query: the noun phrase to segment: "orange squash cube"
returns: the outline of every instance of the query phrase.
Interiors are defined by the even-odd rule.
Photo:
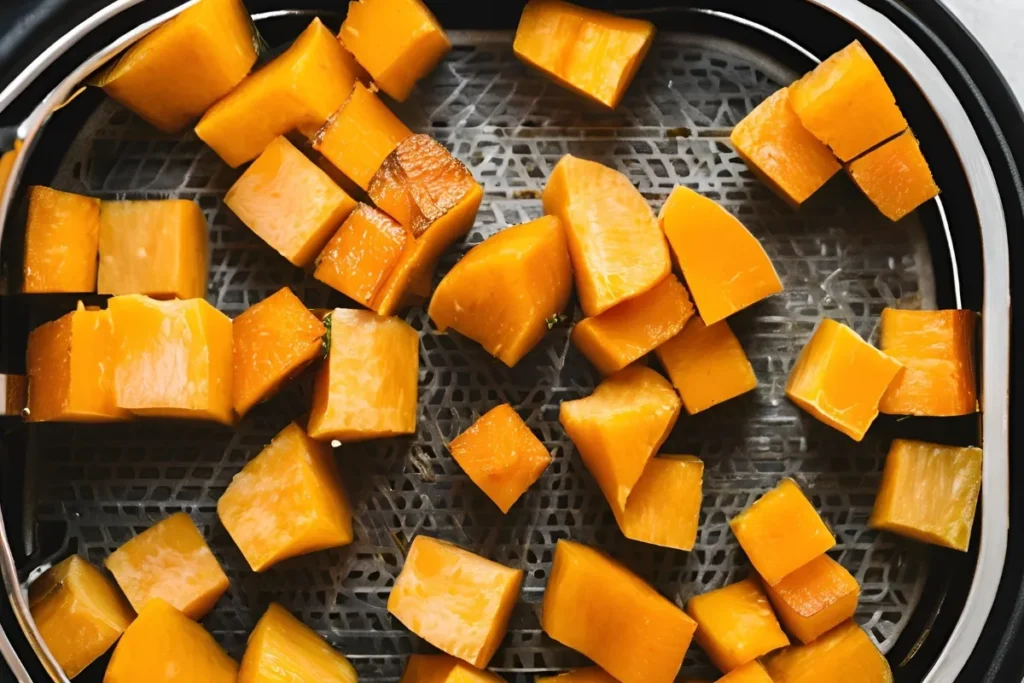
[[[840,165],[828,147],[807,130],[791,107],[789,88],[782,88],[761,103],[734,127],[729,139],[739,155],[762,180],[792,205],[798,206],[809,198],[840,170]]]
[[[0,374],[0,416],[21,416],[28,405],[28,381],[26,376],[7,374]]]
[[[429,300],[433,291],[433,284],[436,268],[436,263],[428,267],[421,269],[409,283],[408,290],[402,304],[404,306],[414,306],[421,305]]]
[[[396,579],[388,601],[388,611],[413,632],[441,650],[478,668],[486,667],[505,634],[512,610],[517,600],[522,579],[522,571],[506,567],[446,542],[419,534],[413,541],[400,574]]]
[[[893,677],[889,664],[866,633],[852,619],[837,627],[809,644],[791,646],[764,660],[765,667],[774,683],[877,683],[892,683]]]
[[[764,668],[759,662],[755,660],[733,670],[717,680],[715,683],[774,683]]]
[[[896,104],[894,96],[877,66],[858,40],[831,56],[789,87],[791,106],[805,127],[832,150],[843,162],[848,161],[907,128],[907,122]]]
[[[695,304],[705,324],[711,325],[773,294],[781,292],[783,287],[769,258],[761,244],[738,219],[714,201],[682,186],[676,186],[661,210],[659,220],[692,295]]]
[[[250,635],[238,674],[238,683],[261,683],[286,680],[290,683],[358,683],[355,669],[345,657],[329,645],[320,635],[297,619],[280,605],[272,602]]]
[[[203,627],[162,599],[156,598],[148,603],[135,620],[125,631],[115,649],[105,673],[103,683],[198,683],[236,683],[238,666]]]
[[[597,550],[566,540],[559,540],[556,546],[553,564],[543,599],[541,618],[542,628],[551,638],[585,655],[622,683],[669,683],[677,677],[697,624],[680,609],[624,566]]]
[[[14,142],[13,149],[4,152],[0,157],[0,194],[2,194],[5,188],[11,171],[21,146],[21,140],[17,138]]]
[[[107,557],[105,564],[136,611],[141,612],[150,600],[160,598],[193,619],[200,619],[207,614],[229,586],[227,577],[191,518],[186,513],[176,513],[164,519],[122,545]]]
[[[320,550],[347,545],[353,540],[351,508],[330,446],[313,440],[296,423],[290,423],[254,458],[237,473],[217,503],[217,515],[253,570],[259,572],[284,559]]]
[[[353,53],[361,66],[367,70],[380,89],[396,100],[405,101],[416,82],[432,70],[451,49],[451,43],[435,17],[421,0],[353,0],[349,5],[347,16],[341,27],[339,38],[346,48]]]
[[[84,293],[95,291],[97,275],[97,258],[100,228],[100,200],[41,186],[33,186],[28,189],[28,214],[25,229],[25,238],[23,291],[27,293],[78,292]]]
[[[846,434],[856,441],[861,441],[879,412],[879,403],[886,390],[903,367],[899,361],[874,348],[849,327],[830,319],[823,319],[794,364],[786,384],[786,395],[795,403],[821,421]]]
[[[548,319],[565,309],[571,292],[572,272],[564,231],[558,219],[551,215],[530,222],[506,228],[473,248],[442,279],[430,302],[429,315],[441,333],[451,328],[478,342],[492,355],[513,368],[548,332]]]
[[[594,666],[567,672],[556,676],[548,677],[540,677],[535,680],[535,683],[619,683],[599,667]]]
[[[613,14],[577,6],[561,0],[530,0],[523,11],[513,45],[516,56],[571,90],[612,108],[617,106],[643,60],[653,40],[655,28],[650,21],[620,17]]]
[[[835,538],[799,487],[792,479],[784,478],[779,484],[730,521],[730,527],[754,568],[769,585],[776,585],[785,577],[835,546]]]
[[[926,160],[921,152],[919,142],[909,129],[900,135],[850,163],[848,167],[849,175],[876,207],[890,220],[897,221],[940,193]]]
[[[113,297],[108,304],[113,323],[114,388],[117,407],[141,416],[211,420],[230,425],[234,420],[232,409],[232,385],[233,349],[231,320],[202,299],[177,300],[163,302],[136,295]]]
[[[827,555],[822,555],[788,575],[774,586],[765,583],[765,589],[781,621],[788,631],[803,643],[809,643],[828,631],[854,616],[859,598],[860,588],[855,578],[841,565]]]
[[[648,203],[626,176],[599,163],[565,155],[558,163],[547,182],[542,198],[545,213],[559,217],[566,231],[580,305],[587,317],[596,316],[624,301],[644,293],[666,278],[671,269],[668,247]]]
[[[963,551],[968,549],[981,484],[983,453],[980,448],[947,446],[917,441],[894,439],[886,461],[881,483],[868,527],[889,531],[925,542]]]
[[[40,575],[29,587],[29,606],[36,627],[51,653],[68,678],[73,678],[110,648],[136,616],[114,584],[96,568],[77,555],[72,555]]]
[[[399,683],[506,683],[504,678],[480,669],[449,655],[420,655],[414,654],[409,656],[407,664]]]
[[[664,455],[650,460],[630,493],[624,511],[616,513],[617,524],[628,539],[689,551],[693,549],[698,531],[702,494],[703,462],[697,457],[685,455]]]
[[[341,45],[319,19],[315,18],[289,48],[268,64],[254,72],[208,110],[195,127],[196,134],[233,168],[257,157],[278,137],[295,130],[308,137],[314,136],[324,123],[346,100],[361,72],[353,57]]]
[[[165,23],[133,45],[102,77],[99,84],[112,97],[164,132],[176,133],[202,114],[243,80],[257,59],[257,41],[250,17],[241,0],[202,0]],[[202,64],[202,69],[182,68],[190,64]]]
[[[177,298],[184,299],[205,297],[208,271],[208,226],[201,209],[195,201],[170,199],[146,201],[104,201],[100,208],[98,290],[101,294],[140,294],[163,299]]]

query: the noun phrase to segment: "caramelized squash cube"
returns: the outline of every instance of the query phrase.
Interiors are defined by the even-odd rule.
[[[345,657],[329,645],[320,635],[297,619],[280,605],[272,602],[250,635],[238,674],[238,683],[269,683],[275,681],[287,681],[291,683],[358,683],[355,669]]]
[[[506,683],[504,678],[480,669],[449,655],[424,655],[412,654],[409,658],[405,669],[399,683]]]
[[[693,549],[698,531],[700,510],[702,501],[703,462],[697,457],[685,455],[665,455],[650,459],[635,486],[630,493],[624,510],[616,515],[618,525],[627,538],[666,547],[689,551]]]
[[[25,231],[25,240],[23,292],[28,293],[48,293],[61,292],[82,293],[93,292],[96,288],[100,225],[100,200],[41,186],[33,186],[28,189],[28,213]]]
[[[791,646],[765,659],[765,667],[774,683],[877,683],[892,683],[893,677],[889,664],[867,634],[851,619],[809,644]]]
[[[858,603],[860,588],[855,578],[841,565],[827,555],[822,555],[788,575],[774,586],[765,583],[765,589],[781,621],[788,631],[803,643],[810,643],[826,632],[846,621],[853,618]]]
[[[715,683],[774,683],[761,663],[755,660],[733,670],[717,680]]]
[[[540,677],[535,680],[535,683],[618,683],[616,680],[599,667],[593,666],[567,672],[556,676],[548,677]]]
[[[911,131],[907,131],[850,163],[848,167],[849,175],[876,207],[890,220],[897,221],[940,193],[926,160],[921,152],[918,141]]]

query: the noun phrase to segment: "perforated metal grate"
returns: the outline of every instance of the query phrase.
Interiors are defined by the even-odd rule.
[[[568,341],[568,326],[559,326],[512,371],[463,338],[435,335],[423,310],[410,311],[406,319],[421,331],[420,416],[417,436],[339,448],[337,455],[355,505],[356,540],[351,546],[288,561],[263,574],[253,574],[215,516],[215,503],[232,477],[279,429],[308,410],[308,377],[251,413],[236,429],[151,423],[102,427],[47,425],[33,429],[39,520],[67,521],[67,540],[97,564],[123,541],[175,510],[191,512],[231,578],[231,588],[204,623],[235,657],[241,655],[247,635],[269,600],[277,600],[331,640],[352,659],[364,681],[397,681],[407,653],[427,649],[386,613],[387,596],[412,537],[421,532],[438,535],[527,573],[508,637],[491,665],[515,680],[532,680],[526,673],[581,665],[582,658],[541,635],[537,614],[556,539],[568,537],[600,546],[625,561],[676,602],[742,578],[749,568],[726,522],[785,474],[803,483],[839,539],[836,555],[864,586],[858,617],[884,651],[892,645],[918,601],[926,576],[924,557],[913,545],[865,529],[889,435],[882,424],[859,445],[812,419],[783,398],[789,368],[821,316],[836,317],[871,339],[882,307],[897,300],[905,306],[934,304],[930,261],[922,229],[910,219],[894,230],[845,179],[834,182],[796,213],[756,181],[726,141],[729,127],[792,75],[738,44],[687,35],[661,35],[618,112],[599,111],[527,70],[513,57],[509,33],[455,33],[455,51],[398,111],[414,129],[432,133],[464,161],[486,188],[486,197],[471,236],[442,262],[442,273],[469,247],[503,227],[540,216],[539,192],[555,163],[565,152],[597,159],[626,173],[657,209],[675,184],[684,184],[719,200],[762,240],[785,285],[785,291],[730,320],[760,377],[757,391],[697,416],[681,418],[664,451],[697,454],[705,461],[704,502],[698,543],[692,554],[624,541],[601,494],[557,423],[558,404],[590,393],[598,378]],[[344,300],[281,258],[239,223],[221,202],[236,175],[192,135],[165,138],[108,101],[98,109],[70,149],[55,184],[62,189],[106,197],[185,197],[199,200],[212,227],[210,301],[232,316],[287,284],[311,307],[334,306]],[[471,484],[443,445],[499,401],[514,404],[556,456],[552,465],[506,517]],[[691,674],[709,673],[704,655],[694,646],[685,665]]]

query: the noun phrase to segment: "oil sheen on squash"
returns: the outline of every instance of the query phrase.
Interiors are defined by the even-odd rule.
[[[436,655],[427,655],[413,654],[408,657],[406,666],[399,683],[505,683],[505,679],[446,654]]]
[[[649,460],[636,484],[630,493],[624,511],[616,513],[616,520],[623,534],[629,539],[682,550],[691,551],[696,541],[702,497],[703,462],[695,456],[683,455],[662,455]]]
[[[790,634],[806,644],[813,641],[826,632],[854,617],[861,589],[855,578],[841,565],[827,555],[822,555],[788,575],[774,586],[765,584],[765,589],[779,618]]]
[[[25,231],[24,272],[22,289],[26,293],[55,293],[59,292],[84,293],[96,291],[97,259],[100,228],[100,199],[64,192],[41,186],[33,186],[28,189],[28,211]]]
[[[358,683],[355,669],[344,656],[333,648],[315,631],[301,622],[279,604],[272,602],[251,632],[238,674],[238,683]]]
[[[774,683],[876,683],[892,683],[893,676],[886,658],[879,652],[869,636],[851,619],[807,645],[794,645],[775,654],[765,660],[765,666]]]
[[[898,221],[921,205],[938,195],[940,191],[934,180],[929,166],[922,152],[918,141],[911,131],[907,131],[850,163],[848,167],[849,175],[865,194],[888,219]]]
[[[616,680],[599,667],[593,666],[566,672],[556,676],[546,677],[540,677],[536,679],[535,683],[618,683]]]

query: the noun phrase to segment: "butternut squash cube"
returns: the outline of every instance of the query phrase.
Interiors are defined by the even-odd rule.
[[[443,278],[430,302],[429,315],[440,332],[444,332],[450,327],[481,344],[492,355],[513,368],[548,332],[548,319],[565,309],[571,292],[572,282],[571,266],[564,231],[558,219],[551,215],[533,221],[504,229],[470,250]]]
[[[253,570],[259,572],[284,559],[320,550],[347,545],[353,540],[351,508],[330,446],[313,440],[296,423],[290,423],[254,458],[237,473],[217,503],[217,515]]]
[[[236,683],[238,666],[203,627],[162,599],[156,598],[148,602],[135,620],[125,631],[115,649],[105,673],[103,683],[198,683]]]
[[[796,404],[826,424],[846,434],[856,441],[861,441],[878,414],[880,400],[903,366],[899,361],[874,348],[849,327],[830,319],[823,319],[794,364],[786,384],[786,395]]]
[[[676,186],[659,214],[659,220],[692,295],[695,304],[705,324],[711,325],[773,294],[781,292],[783,287],[769,258],[761,244],[738,219],[714,201],[683,186]]]
[[[686,323],[681,332],[658,347],[656,353],[681,397],[683,405],[689,414],[697,413],[753,390],[757,387],[757,379],[741,345],[726,321],[722,320],[709,326],[698,316],[694,316]]]
[[[361,72],[353,57],[341,45],[319,19],[315,18],[287,50],[246,78],[208,110],[195,127],[196,135],[205,142],[232,168],[258,157],[274,139],[296,129],[306,137],[312,137],[348,97]]]
[[[597,550],[566,540],[559,540],[556,546],[553,564],[543,599],[541,618],[542,628],[551,638],[585,655],[621,683],[668,683],[676,679],[697,624],[680,609],[624,566]]]
[[[778,485],[729,522],[730,527],[751,563],[768,585],[776,585],[784,578],[834,547],[836,539],[793,479],[783,478]]]
[[[449,655],[422,655],[414,654],[409,656],[406,667],[399,683],[506,683],[504,678],[480,669]]]
[[[822,555],[788,575],[774,586],[765,584],[765,589],[782,623],[790,633],[803,643],[810,643],[826,632],[846,621],[853,618],[858,603],[860,588],[855,578],[841,565],[827,555]]]
[[[142,201],[104,201],[100,208],[98,291],[102,294],[140,294],[163,299],[205,298],[208,272],[208,226],[201,209],[195,201],[170,199]]]
[[[396,100],[405,101],[416,82],[432,70],[451,49],[451,43],[435,17],[421,0],[355,0],[349,3],[348,13],[339,33],[339,39],[369,73],[380,89]]]
[[[0,416],[21,416],[28,405],[28,380],[26,376],[9,374],[0,374]]]
[[[619,683],[599,667],[594,666],[566,672],[556,676],[548,677],[540,677],[535,680],[535,683]]]
[[[83,293],[96,291],[97,259],[100,229],[100,200],[41,186],[33,186],[28,189],[28,212],[25,230],[25,240],[23,292],[28,293],[79,292]]]
[[[357,82],[348,98],[339,110],[332,115],[314,138],[313,147],[347,177],[364,190],[368,189],[371,179],[391,152],[412,133],[369,88]]]
[[[96,568],[77,555],[73,555],[45,571],[29,586],[29,606],[36,627],[51,653],[68,678],[73,678],[110,648],[136,616],[114,584]]]
[[[566,231],[578,295],[584,314],[589,317],[598,315],[620,303],[650,290],[669,275],[671,268],[668,248],[649,205],[626,176],[599,163],[565,155],[555,167],[541,196],[545,213],[559,217]]]
[[[703,462],[697,457],[685,455],[665,455],[650,459],[635,486],[630,493],[624,511],[616,514],[618,525],[627,538],[666,547],[689,551],[693,549],[698,531],[702,494]]]
[[[764,668],[759,662],[755,660],[733,670],[717,680],[715,683],[774,683]]]
[[[523,11],[513,45],[516,56],[571,90],[612,108],[617,106],[643,60],[653,40],[656,27],[649,21],[619,17],[613,14],[577,6],[561,0],[530,0]]]
[[[4,152],[0,157],[0,195],[5,190],[9,176],[21,146],[21,140],[16,138],[12,149]]]
[[[388,601],[388,611],[413,632],[441,650],[478,668],[486,667],[505,634],[512,609],[517,601],[523,573],[489,560],[451,544],[421,534],[414,539]]]
[[[238,674],[238,683],[262,683],[276,681],[287,681],[291,683],[357,683],[357,675],[354,668],[345,657],[330,646],[320,635],[297,619],[280,605],[272,602],[250,635]]]
[[[206,615],[229,586],[227,577],[190,516],[184,513],[176,513],[164,519],[122,545],[107,557],[105,564],[136,611],[141,612],[150,600],[160,598],[193,619],[199,620]]]
[[[243,80],[257,59],[257,41],[250,17],[241,0],[201,0],[137,42],[102,77],[99,83],[109,95],[164,132],[176,133],[202,114]],[[186,65],[202,65],[202,68],[185,68]]]
[[[893,677],[889,664],[867,634],[851,619],[809,644],[791,646],[765,659],[765,667],[774,683],[865,683],[892,683]]]
[[[980,448],[947,446],[911,440],[894,439],[885,464],[882,480],[869,523],[870,528],[881,529],[926,542],[962,551],[968,549],[981,484],[983,453]]]
[[[894,96],[877,66],[858,40],[831,56],[789,87],[791,106],[805,127],[832,150],[843,162],[848,161],[907,128],[907,122],[896,104]]]
[[[733,128],[730,139],[738,154],[763,181],[792,205],[798,206],[809,198],[840,170],[840,165],[828,147],[807,130],[791,107],[789,88],[782,88],[761,103]]]
[[[136,295],[113,297],[108,304],[113,324],[114,389],[117,407],[141,416],[212,420],[228,425],[233,424],[232,401],[232,383],[233,349],[231,320],[202,299],[177,300],[163,302]]]
[[[926,160],[921,152],[918,140],[909,129],[898,136],[850,163],[848,167],[849,175],[876,207],[890,220],[897,221],[940,193]]]

